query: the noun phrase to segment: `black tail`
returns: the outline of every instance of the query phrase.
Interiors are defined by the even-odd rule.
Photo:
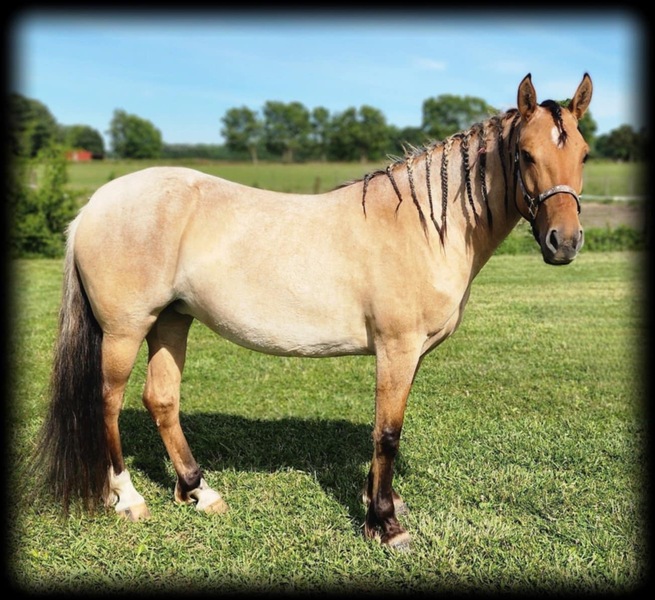
[[[70,228],[64,273],[63,296],[59,317],[59,331],[55,352],[51,383],[51,400],[38,444],[35,464],[44,484],[63,505],[67,514],[72,500],[80,499],[88,510],[93,510],[105,494],[108,482],[109,456],[103,418],[103,386],[101,358],[102,331],[94,316],[74,263],[72,252],[75,221]]]

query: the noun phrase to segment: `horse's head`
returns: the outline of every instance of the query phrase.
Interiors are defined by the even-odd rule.
[[[550,264],[568,264],[575,258],[583,243],[583,232],[578,216],[580,210],[579,195],[581,191],[583,167],[589,149],[578,128],[578,123],[589,106],[592,94],[592,83],[589,75],[585,74],[568,106],[564,107],[550,100],[537,104],[536,92],[529,73],[518,87],[518,108],[521,118],[514,156],[514,169],[516,180],[516,201],[519,211],[532,225],[534,236],[540,245],[544,261]]]

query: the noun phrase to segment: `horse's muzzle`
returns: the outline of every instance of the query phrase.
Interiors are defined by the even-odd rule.
[[[563,265],[568,264],[575,259],[584,242],[584,233],[582,229],[577,231],[572,234],[565,234],[560,228],[552,228],[544,238],[541,244],[542,255],[545,262],[552,265]]]

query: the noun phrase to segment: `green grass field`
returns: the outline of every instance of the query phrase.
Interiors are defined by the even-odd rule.
[[[424,361],[410,397],[394,484],[409,505],[410,513],[400,519],[414,537],[410,553],[395,553],[362,538],[364,509],[357,499],[372,453],[374,361],[370,356],[315,360],[271,357],[232,346],[198,324],[192,326],[182,394],[182,425],[208,482],[222,492],[231,510],[221,517],[209,517],[173,503],[174,475],[161,441],[140,400],[145,366],[143,349],[129,386],[121,419],[124,449],[134,483],[149,503],[152,519],[135,524],[122,521],[110,510],[94,516],[75,514],[66,521],[26,471],[26,460],[43,417],[61,284],[60,260],[15,261],[12,355],[14,361],[12,411],[7,415],[9,438],[8,574],[13,585],[28,592],[205,591],[313,591],[391,593],[421,591],[630,592],[646,582],[646,408],[643,400],[645,336],[643,317],[643,253],[615,252],[583,253],[568,267],[552,268],[533,255],[494,256],[476,280],[461,329]]]
[[[249,163],[231,163],[203,160],[167,161],[124,160],[120,161],[106,160],[87,163],[71,163],[68,168],[71,188],[88,196],[103,183],[120,176],[139,169],[157,164],[175,164],[192,167],[208,173],[251,186],[285,192],[310,193],[328,191],[349,180],[361,178],[366,174],[387,165],[387,160],[377,163],[319,163],[287,164],[259,162],[256,166]],[[609,161],[592,159],[585,166],[585,194],[605,196],[618,195],[631,196],[645,194],[644,165],[637,163],[616,163]]]

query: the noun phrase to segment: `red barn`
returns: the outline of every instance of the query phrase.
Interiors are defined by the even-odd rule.
[[[91,161],[93,157],[91,152],[87,150],[81,149],[75,149],[66,152],[66,159],[70,161],[77,162]]]

